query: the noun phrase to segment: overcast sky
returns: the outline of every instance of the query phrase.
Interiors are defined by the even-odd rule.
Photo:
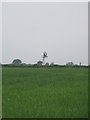
[[[67,2],[61,3],[27,3],[23,2],[19,3],[20,2],[12,3],[8,3],[10,2],[6,3],[3,3],[2,16],[2,23],[3,21],[2,27],[3,53],[3,57],[2,62],[5,63],[10,63],[14,60],[12,59],[18,58],[22,60],[22,62],[29,63],[35,63],[39,60],[42,60],[42,52],[46,51],[48,54],[48,58],[46,58],[46,62],[52,63],[50,62],[52,62],[60,64],[67,64],[65,63],[71,61],[78,64],[80,63],[78,62],[82,62],[82,64],[87,64],[88,62],[88,3],[83,2],[79,3],[65,3]]]
[[[0,1],[0,64],[2,60],[2,8],[1,5],[2,7],[1,3]]]

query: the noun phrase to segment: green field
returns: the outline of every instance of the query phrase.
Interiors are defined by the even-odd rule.
[[[20,67],[22,68],[8,67],[3,67],[3,72],[2,70],[3,76],[3,82],[2,80],[3,86],[2,96],[3,98],[3,104],[2,108],[3,112],[3,118],[87,118],[88,116],[88,69],[86,68],[58,68],[60,67],[55,68],[55,67],[48,68],[42,67],[44,68],[28,68]]]
[[[2,117],[2,67],[0,65],[0,120]]]

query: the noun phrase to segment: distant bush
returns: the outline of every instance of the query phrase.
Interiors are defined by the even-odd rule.
[[[16,65],[21,65],[22,61],[19,59],[14,59],[12,63],[12,64],[18,66]]]

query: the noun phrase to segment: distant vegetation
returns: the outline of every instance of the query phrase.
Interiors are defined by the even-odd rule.
[[[22,61],[19,59],[14,59],[12,63],[14,65],[18,65],[22,64]]]
[[[66,62],[66,65],[62,65],[56,64],[53,62],[52,61],[49,65],[49,63],[45,63],[45,61],[46,60],[40,61],[39,61],[35,64],[28,64],[24,63],[19,59],[14,59],[12,63],[10,64],[2,64],[2,66],[15,67],[90,67],[90,64],[89,66],[83,65],[82,66],[81,61],[79,64],[75,64],[72,62]],[[43,62],[44,61],[44,65]],[[44,59],[45,59],[45,58],[44,57]]]

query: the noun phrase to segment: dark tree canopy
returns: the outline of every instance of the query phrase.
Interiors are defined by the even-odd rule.
[[[12,64],[17,65],[19,65],[23,62],[19,59],[14,59],[12,63]]]
[[[44,63],[42,61],[38,61],[37,64],[37,65],[41,65],[40,66]]]

